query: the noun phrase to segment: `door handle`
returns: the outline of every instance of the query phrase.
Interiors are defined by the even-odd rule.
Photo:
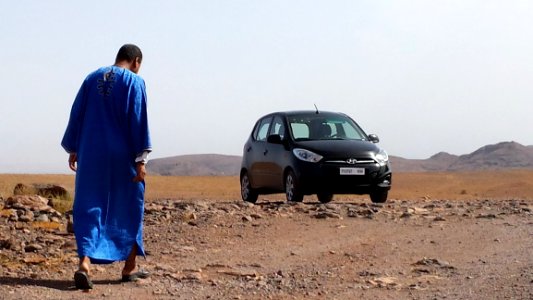
[[[265,149],[264,151],[264,155],[267,155],[268,151],[268,149]]]

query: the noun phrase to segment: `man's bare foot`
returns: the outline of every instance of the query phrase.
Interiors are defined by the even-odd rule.
[[[86,256],[81,258],[80,258],[78,271],[84,272],[88,275],[90,275],[90,259]]]

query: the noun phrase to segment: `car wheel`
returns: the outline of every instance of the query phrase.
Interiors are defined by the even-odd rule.
[[[386,202],[388,194],[388,191],[375,191],[370,193],[370,198],[373,203],[382,203]]]
[[[257,202],[258,194],[251,186],[250,180],[248,175],[246,172],[242,174],[240,182],[241,184],[241,196],[244,201],[253,203]]]
[[[298,181],[293,171],[288,171],[285,178],[285,188],[286,198],[288,201],[295,202],[302,202],[303,200],[303,194],[301,193]]]
[[[318,193],[317,196],[318,200],[322,203],[329,203],[333,198],[333,194],[329,193]]]

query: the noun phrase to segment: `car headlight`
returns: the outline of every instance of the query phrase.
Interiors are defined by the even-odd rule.
[[[389,159],[387,152],[385,150],[381,149],[376,155],[375,158],[378,163],[378,164],[382,165],[386,165]]]
[[[318,162],[323,158],[322,156],[308,150],[299,148],[295,148],[294,150],[293,148],[293,153],[298,159],[309,162],[314,162],[314,163]]]

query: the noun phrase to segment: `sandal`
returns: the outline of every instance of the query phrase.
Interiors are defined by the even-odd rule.
[[[149,271],[141,270],[140,271],[132,273],[128,275],[122,275],[121,282],[134,282],[140,279],[145,279],[149,277],[150,275]]]
[[[74,280],[76,289],[88,290],[93,288],[93,284],[89,277],[89,275],[84,271],[79,270],[75,272],[74,276]]]

